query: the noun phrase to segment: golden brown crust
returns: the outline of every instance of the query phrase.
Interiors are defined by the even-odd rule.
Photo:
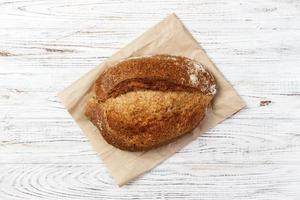
[[[203,118],[205,114],[205,105],[212,97],[208,96],[204,96],[187,92],[172,92],[150,91],[139,91],[135,92],[130,92],[124,95],[122,95],[112,100],[109,100],[104,103],[96,103],[93,99],[89,104],[89,108],[87,111],[93,124],[100,130],[102,135],[107,142],[112,145],[124,150],[135,151],[144,151],[166,144],[183,135],[190,132]],[[162,98],[168,99],[164,104],[163,102],[159,103]],[[141,96],[146,96],[143,100]],[[152,105],[148,105],[149,100]]]
[[[160,55],[156,56],[131,59],[121,62],[100,75],[95,84],[95,96],[89,100],[85,114],[100,131],[105,140],[110,144],[121,149],[131,151],[143,151],[158,147],[171,142],[189,132],[198,125],[200,121],[204,118],[206,109],[213,97],[215,92],[215,81],[211,74],[210,74],[200,66],[194,66],[195,62],[187,58],[174,56]]]
[[[208,87],[214,85],[215,81],[212,75],[205,70],[201,64],[185,57],[165,55],[154,55],[156,56],[131,58],[123,61],[109,68],[102,74],[99,77],[96,81],[95,88],[95,92],[99,100],[104,101],[109,98],[117,96],[133,90],[148,89],[166,91],[175,91],[179,90],[184,91],[195,91],[199,90],[203,93],[209,95],[214,92],[214,88]]]

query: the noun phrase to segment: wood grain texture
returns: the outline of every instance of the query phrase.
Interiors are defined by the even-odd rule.
[[[300,1],[296,0],[237,1],[221,0],[199,1],[173,0],[162,2],[155,0],[151,1],[97,0],[60,1],[44,0],[21,1],[3,0],[0,4],[0,199],[274,199],[300,199],[300,69]],[[159,166],[122,188],[116,187],[102,163],[69,115],[57,101],[55,95],[68,85],[153,25],[172,12],[176,12],[219,68],[247,103],[247,108],[222,123],[192,143]],[[269,105],[261,106],[260,101],[271,101]]]

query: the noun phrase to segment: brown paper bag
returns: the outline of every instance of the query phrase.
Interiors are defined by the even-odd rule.
[[[115,54],[104,63],[90,71],[59,94],[58,97],[63,104],[88,138],[93,147],[106,165],[111,175],[119,186],[121,186],[138,176],[144,173],[166,159],[206,131],[232,115],[244,107],[245,103],[227,81],[208,57],[205,52],[180,21],[175,14],[172,14],[138,38]],[[132,56],[149,55],[155,54],[168,54],[185,56],[196,60],[205,65],[217,80],[217,94],[205,118],[202,122],[193,132],[166,146],[146,152],[128,152],[120,150],[106,143],[97,129],[84,115],[86,101],[90,98],[92,86],[95,80],[104,69],[122,59]]]

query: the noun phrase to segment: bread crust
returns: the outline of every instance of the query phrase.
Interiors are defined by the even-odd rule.
[[[156,56],[127,59],[113,66],[100,75],[95,83],[94,90],[94,96],[87,102],[86,115],[90,120],[100,131],[104,139],[110,144],[120,149],[130,151],[143,151],[155,148],[171,142],[193,130],[200,122],[204,118],[207,107],[213,98],[216,91],[216,84],[213,77],[201,64],[184,57],[165,55],[156,55]]]
[[[115,97],[130,91],[145,89],[165,91],[200,91],[204,94],[211,95],[215,90],[215,81],[213,76],[199,63],[186,57],[165,55],[154,55],[156,56],[142,57],[136,57],[124,60],[109,68],[97,78],[95,85],[95,92],[98,99],[104,101],[111,97]]]

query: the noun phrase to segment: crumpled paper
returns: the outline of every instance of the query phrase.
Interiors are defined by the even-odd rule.
[[[58,94],[59,99],[80,127],[89,140],[94,149],[104,162],[109,172],[118,185],[121,186],[140,175],[151,169],[181,149],[209,129],[214,127],[219,123],[237,112],[245,106],[245,103],[209,58],[205,52],[191,34],[185,27],[175,14],[172,14],[150,29],[128,45],[117,52],[103,63],[96,67]],[[84,115],[86,103],[91,95],[93,83],[101,72],[106,68],[123,59],[133,56],[153,55],[156,54],[168,54],[184,56],[197,60],[205,66],[214,76],[217,82],[217,93],[205,118],[197,128],[192,133],[188,134],[172,143],[156,149],[145,152],[129,152],[120,150],[108,144],[102,137],[99,131]]]

